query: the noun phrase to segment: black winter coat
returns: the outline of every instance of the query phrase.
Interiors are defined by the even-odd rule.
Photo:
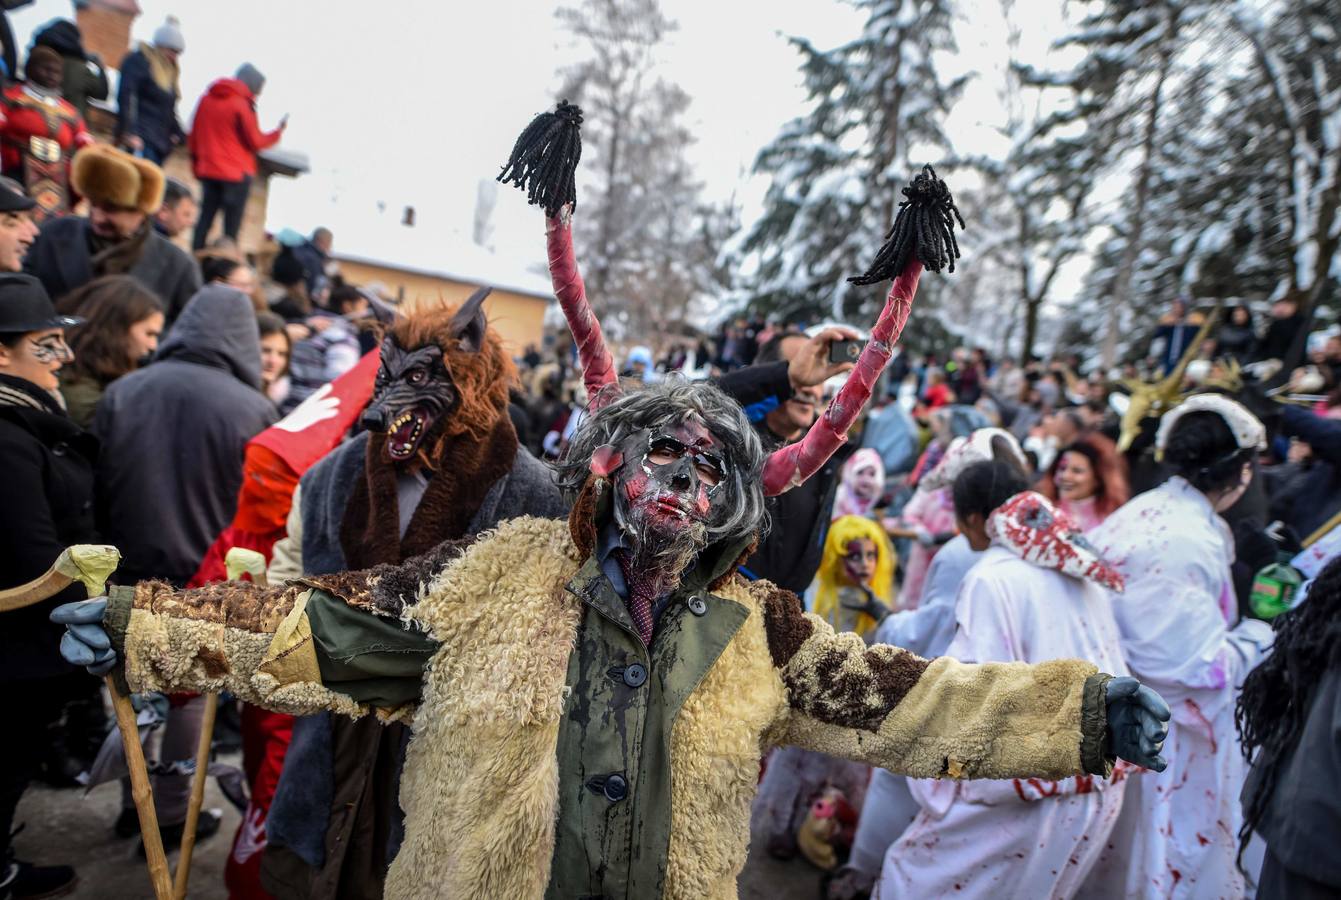
[[[61,412],[51,399],[26,381],[0,375],[5,387],[25,391],[46,404],[46,410],[10,405],[0,406],[0,521],[0,588],[15,587],[43,574],[69,544],[97,542],[94,526],[94,471],[98,442]],[[58,647],[63,629],[46,620],[50,610],[62,603],[85,599],[84,588],[76,584],[55,597],[27,609],[0,614],[0,681],[50,677],[75,671],[61,660]]]
[[[25,258],[24,270],[41,280],[49,295],[56,300],[95,278],[90,252],[88,219],[77,216],[67,216],[52,220],[44,226]],[[161,235],[151,229],[139,258],[128,272],[162,301],[168,323],[172,323],[201,285],[199,269],[188,255]]]
[[[102,442],[98,473],[99,521],[106,539],[121,550],[123,560],[116,577],[119,584],[158,577],[180,585],[190,579],[219,532],[231,521],[236,510],[246,442],[278,418],[273,405],[260,391],[260,358],[258,328],[249,298],[233,288],[215,284],[205,286],[183,312],[152,364],[112,382],[98,405],[93,430]]]
[[[116,134],[118,141],[128,134],[138,136],[162,157],[167,155],[175,143],[183,142],[185,135],[176,114],[177,97],[173,91],[163,89],[154,80],[149,61],[141,51],[137,50],[124,57],[120,69],[118,96],[118,119]]]

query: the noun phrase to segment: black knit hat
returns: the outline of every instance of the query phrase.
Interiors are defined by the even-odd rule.
[[[0,213],[19,212],[29,210],[35,207],[36,202],[27,195],[19,183],[8,177],[0,177]]]
[[[0,333],[14,334],[40,331],[53,328],[68,328],[83,323],[82,318],[58,314],[47,292],[40,281],[33,276],[17,273],[0,273]]]

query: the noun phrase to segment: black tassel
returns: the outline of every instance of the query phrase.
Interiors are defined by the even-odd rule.
[[[519,137],[497,180],[504,183],[512,183],[527,192],[529,204],[543,206],[548,216],[555,216],[565,203],[574,209],[576,205],[575,172],[581,153],[580,126],[583,120],[582,109],[563,100],[554,111],[537,115]]]
[[[870,268],[863,275],[850,277],[846,281],[859,285],[867,285],[894,279],[901,274],[914,253],[927,270],[938,272],[947,267],[949,272],[955,272],[954,261],[960,254],[954,232],[954,222],[962,230],[965,226],[947,185],[938,178],[930,164],[926,166],[902,192],[907,199],[902,201],[894,223]]]

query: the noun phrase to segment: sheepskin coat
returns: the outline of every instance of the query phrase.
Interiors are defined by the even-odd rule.
[[[325,708],[353,715],[412,716],[414,730],[401,785],[406,837],[387,879],[386,895],[391,898],[580,896],[732,898],[747,853],[749,816],[760,758],[770,747],[789,744],[890,768],[913,777],[992,778],[1031,776],[1056,779],[1111,770],[1105,751],[1105,677],[1084,661],[966,665],[949,658],[927,660],[885,644],[868,647],[854,634],[835,634],[821,619],[802,613],[795,596],[764,582],[747,582],[730,568],[703,593],[673,597],[645,659],[644,725],[615,711],[630,702],[627,609],[612,609],[591,561],[593,531],[578,502],[570,528],[551,520],[519,518],[439,560],[306,580],[279,589],[230,582],[185,592],[150,583],[112,591],[106,622],[133,690],[231,690],[246,702],[300,715]],[[370,621],[394,615],[437,645],[423,669],[417,705],[374,711],[323,679],[323,637],[306,607],[335,601],[368,611]],[[585,767],[588,753],[609,754],[614,743],[623,746],[624,784],[612,783],[609,758]],[[663,638],[685,649],[679,655],[663,652]],[[618,720],[627,730],[615,740],[609,732]]]

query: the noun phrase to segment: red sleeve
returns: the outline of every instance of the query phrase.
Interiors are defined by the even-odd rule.
[[[239,135],[244,144],[254,153],[268,148],[277,143],[282,135],[282,130],[278,128],[270,132],[264,132],[260,131],[254,109],[246,105],[238,112],[238,127]]]

